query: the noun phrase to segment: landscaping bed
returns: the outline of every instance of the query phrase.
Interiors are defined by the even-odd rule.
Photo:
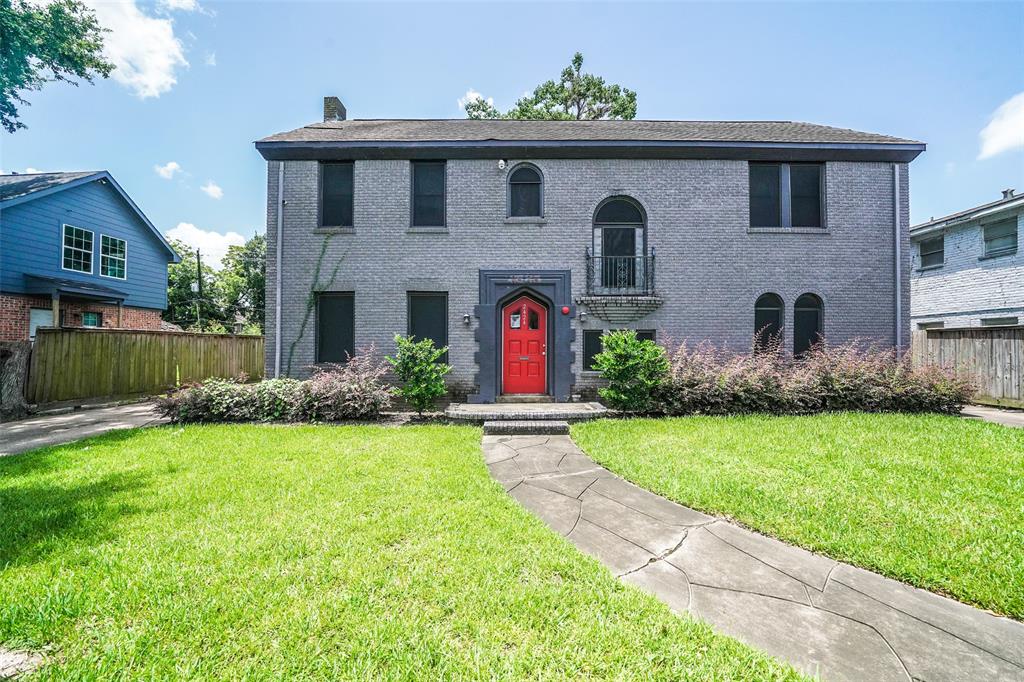
[[[657,599],[620,583],[597,562],[577,552],[504,493],[490,478],[481,459],[479,428],[443,426],[339,426],[216,425],[123,431],[67,445],[0,459],[0,648],[45,652],[46,662],[36,674],[43,679],[354,679],[575,678],[740,680],[799,679],[790,669],[694,620],[673,615]]]
[[[800,546],[1017,619],[1024,617],[1024,430],[940,415],[828,413],[811,416],[748,416],[605,420],[573,425],[573,439],[596,461],[640,486],[692,508],[735,519],[746,526]]]

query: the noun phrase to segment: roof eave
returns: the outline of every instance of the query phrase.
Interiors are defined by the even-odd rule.
[[[926,144],[917,142],[876,143],[743,142],[727,141],[571,141],[531,140],[433,141],[286,141],[265,139],[254,142],[256,147],[265,160],[330,160],[444,158],[478,159],[495,158],[496,154],[521,158],[608,158],[739,159],[797,161],[816,161],[829,160],[910,162],[926,149]]]
[[[1016,209],[1024,207],[1024,194],[1001,202],[997,202],[993,205],[985,205],[923,223],[910,228],[910,237],[918,237],[936,233],[946,229],[963,227],[976,221]]]

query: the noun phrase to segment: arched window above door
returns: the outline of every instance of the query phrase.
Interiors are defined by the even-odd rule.
[[[543,177],[539,169],[532,165],[523,163],[513,168],[508,177],[508,217],[543,217]]]

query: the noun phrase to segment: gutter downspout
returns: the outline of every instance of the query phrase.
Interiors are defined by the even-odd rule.
[[[899,164],[894,162],[892,166],[893,172],[894,250],[895,303],[895,323],[894,336],[896,349],[901,350],[903,345],[902,332],[902,265],[900,219],[901,210],[900,181],[900,173]]]
[[[283,212],[285,203],[283,190],[284,176],[284,161],[279,161],[277,190],[278,190],[277,204],[275,258],[276,263],[275,272],[275,338],[274,377],[279,379],[281,366],[281,307],[282,276]]]

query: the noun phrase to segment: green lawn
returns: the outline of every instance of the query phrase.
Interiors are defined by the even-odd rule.
[[[51,663],[36,672],[39,679],[283,679],[645,678],[726,680],[797,679],[791,670],[693,620],[674,616],[656,599],[618,582],[595,561],[581,554],[519,506],[490,479],[481,460],[478,428],[441,426],[381,427],[194,426],[118,432],[83,442],[0,459],[0,646],[49,650]]]
[[[1024,430],[944,416],[841,413],[802,417],[700,417],[667,419],[607,420],[574,426],[573,436],[584,450],[602,464],[635,483],[688,506],[735,519],[752,528],[815,551],[1017,618],[1024,619]]]

